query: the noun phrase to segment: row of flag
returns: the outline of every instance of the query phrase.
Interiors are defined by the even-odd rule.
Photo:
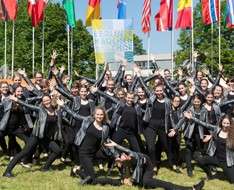
[[[161,0],[160,2],[160,6],[159,10],[156,14],[155,16],[156,30],[159,31],[167,31],[172,29],[173,27],[173,0]],[[192,24],[192,5],[193,1],[191,0],[179,0],[177,10],[177,18],[175,26],[176,29],[180,28],[183,29],[190,29],[193,27]],[[203,22],[205,25],[209,25],[218,22],[220,17],[219,8],[219,6],[220,0],[201,0],[202,12],[202,18]],[[228,29],[229,28],[234,28],[234,0],[226,0],[227,4],[226,19]],[[150,24],[148,24],[150,20],[148,17],[150,17],[150,14],[151,10],[147,11],[149,15],[145,15],[146,5],[150,4],[152,0],[144,0],[143,14],[142,21],[142,31],[146,33],[146,32],[150,32]],[[146,24],[149,25],[147,29],[145,28]],[[146,9],[150,9],[150,5],[149,7]]]
[[[161,0],[159,11],[155,14],[156,31],[167,31],[173,29],[173,0]],[[177,18],[175,28],[188,29],[192,29],[192,0],[179,0],[178,4],[177,13]],[[220,15],[219,10],[219,6],[220,0],[201,0],[202,10],[202,19],[204,24],[209,25],[218,22]],[[37,26],[43,21],[44,13],[48,0],[28,0],[28,14],[31,19],[33,28]],[[17,13],[17,0],[0,0],[0,20],[15,20]],[[86,26],[91,26],[92,19],[101,19],[101,0],[89,0],[88,5],[86,17]],[[142,32],[147,33],[151,31],[150,25],[151,11],[151,0],[144,0],[143,6],[142,17]],[[63,6],[65,10],[67,17],[67,22],[68,26],[72,28],[75,27],[75,9],[74,0],[63,0]],[[227,28],[234,28],[234,0],[226,0],[227,4],[226,16]],[[120,19],[126,19],[127,15],[127,4],[126,0],[117,0],[117,7],[118,11],[117,18]]]

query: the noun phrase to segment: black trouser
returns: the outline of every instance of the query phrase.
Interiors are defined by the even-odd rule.
[[[192,161],[193,154],[196,150],[200,152],[202,152],[203,148],[203,143],[201,139],[200,140],[200,136],[199,133],[194,133],[192,137],[193,138],[189,138],[191,139],[185,137],[186,151],[185,158],[187,169],[188,170],[192,171],[192,165],[191,161]]]
[[[9,155],[12,156],[13,156],[20,151],[21,151],[21,149],[19,145],[16,140],[16,136],[17,137],[20,139],[26,144],[28,140],[28,136],[24,134],[26,133],[25,132],[24,129],[19,127],[20,128],[10,128],[9,130],[7,127],[5,131],[0,131],[0,139],[1,139],[8,135],[9,137],[8,146],[9,144],[8,150],[9,148]]]
[[[168,149],[170,153],[172,162],[173,165],[177,165],[179,164],[180,150],[180,141],[179,134],[177,134],[173,137],[168,137]]]
[[[99,150],[96,155],[87,153],[80,151],[79,154],[80,163],[81,167],[81,171],[80,174],[81,178],[84,178],[90,176],[91,178],[91,180],[87,183],[95,184],[99,184],[104,185],[108,184],[113,185],[119,185],[121,184],[119,179],[103,178],[96,178],[94,168],[94,159],[96,158],[95,156],[97,155],[103,157],[103,155]]]
[[[52,152],[49,156],[45,165],[44,168],[49,168],[53,162],[58,156],[62,151],[59,146],[58,146],[56,142],[52,141],[49,140],[45,138],[41,139],[37,138],[39,137],[31,136],[23,149],[23,150],[16,155],[15,156],[9,163],[7,167],[5,172],[11,172],[17,163],[23,158],[32,154],[38,144],[39,143],[43,143],[41,144],[47,145]]]
[[[0,137],[0,145],[2,149],[3,153],[7,153],[7,145],[4,137]]]
[[[210,157],[212,156],[204,156],[197,159],[198,165],[206,172],[208,176],[211,176],[211,171],[210,167],[212,166],[216,166],[221,167],[224,173],[224,174],[227,178],[230,183],[234,183],[234,166],[228,167],[226,162],[220,162],[217,158],[216,156]]]
[[[172,183],[153,178],[153,171],[151,170],[145,170],[143,174],[143,184],[144,188],[148,189],[157,188],[163,188],[167,190],[187,190],[191,189],[192,190],[192,187],[186,187],[178,185],[176,185]]]
[[[167,135],[165,131],[165,128],[163,127],[158,126],[156,129],[154,129],[150,127],[145,128],[143,132],[144,134],[147,146],[148,154],[154,166],[157,165],[159,165],[161,160],[161,153],[163,149],[166,153],[169,160],[170,165],[172,165],[171,157],[169,152],[168,150],[168,146]],[[156,144],[155,146],[156,138],[158,135],[158,139]]]
[[[163,181],[158,179],[154,179],[153,176],[153,172],[151,170],[147,171],[148,170],[144,171],[143,178],[143,184],[144,188],[151,188],[149,189],[156,188],[162,188],[166,190],[192,190],[192,187],[186,187],[178,185],[176,185],[170,182]]]
[[[79,156],[78,145],[77,147],[74,143],[75,137],[80,128],[79,126],[75,126],[73,127],[66,125],[65,126],[62,131],[62,135],[64,140],[64,150],[61,157],[66,158],[67,154],[70,152],[71,159],[74,163],[76,165],[80,164],[79,163]]]
[[[140,147],[138,143],[137,136],[136,138],[137,134],[134,132],[129,132],[121,128],[118,128],[118,130],[114,132],[112,139],[112,140],[118,144],[122,144],[125,138],[127,140],[130,146],[131,150],[135,151],[136,152],[140,152]]]

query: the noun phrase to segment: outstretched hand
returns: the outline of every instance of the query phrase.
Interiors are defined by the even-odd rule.
[[[10,95],[9,98],[11,100],[17,102],[18,101],[18,97],[17,99],[14,95]]]
[[[65,102],[63,100],[59,99],[57,99],[57,104],[60,106],[64,106]]]

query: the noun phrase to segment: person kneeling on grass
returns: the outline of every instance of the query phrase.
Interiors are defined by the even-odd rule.
[[[113,148],[116,156],[116,152],[119,152],[118,156],[115,160],[120,163],[130,162],[134,164],[135,166],[134,171],[132,177],[132,182],[133,184],[138,186],[142,186],[145,188],[162,188],[168,190],[200,190],[203,188],[204,184],[204,180],[199,181],[199,182],[191,187],[187,187],[179,185],[174,184],[170,182],[168,182],[153,178],[153,173],[154,175],[153,169],[153,165],[150,159],[147,155],[140,153],[135,152],[128,149],[119,145],[113,141],[112,141],[108,139],[106,144],[104,145],[107,147],[113,150]],[[125,182],[127,181],[123,180],[122,182],[126,184]]]

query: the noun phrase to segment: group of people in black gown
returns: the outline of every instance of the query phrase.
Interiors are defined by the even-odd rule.
[[[70,78],[63,73],[64,67],[58,68],[56,61],[57,52],[53,51],[51,60],[48,77],[44,78],[43,74],[38,72],[33,80],[29,79],[23,70],[18,70],[13,79],[12,85],[2,81],[0,85],[0,145],[3,155],[7,155],[10,159],[3,176],[8,177],[14,177],[12,171],[18,162],[23,166],[28,167],[32,164],[40,162],[42,155],[47,158],[40,171],[45,172],[51,170],[53,162],[58,158],[66,165],[68,160],[73,164],[70,175],[79,178],[81,184],[110,184],[116,186],[123,184],[141,186],[145,188],[155,188],[159,187],[169,190],[190,189],[198,190],[204,187],[204,178],[191,187],[187,187],[160,180],[152,177],[157,175],[163,160],[165,166],[175,172],[181,172],[181,168],[186,166],[188,176],[193,176],[194,163],[203,169],[209,180],[217,177],[217,167],[222,169],[223,175],[229,183],[234,183],[234,126],[233,122],[234,114],[234,78],[225,78],[221,65],[218,74],[213,78],[207,69],[199,70],[197,64],[193,73],[179,67],[173,80],[170,71],[166,69],[162,71],[156,65],[152,75],[146,78],[141,76],[141,71],[138,66],[134,66],[134,75],[125,73],[125,63],[121,64],[114,78],[107,64],[101,76],[96,80],[76,74],[76,79],[70,84]],[[119,179],[110,177],[113,170],[119,171]],[[99,176],[94,172],[98,170],[106,170],[106,176]],[[19,146],[18,138],[23,141]],[[22,80],[26,83],[22,86]]]

